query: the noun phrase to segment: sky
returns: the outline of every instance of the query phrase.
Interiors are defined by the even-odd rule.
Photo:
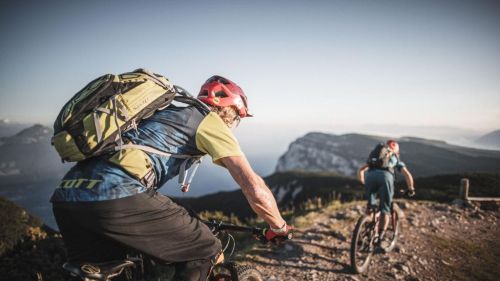
[[[282,148],[291,140],[309,131],[321,131],[334,133],[359,132],[399,135],[411,134],[436,138],[453,138],[466,135],[477,135],[500,128],[500,1],[194,1],[92,1],[9,1],[2,4],[0,15],[0,116],[17,122],[51,124],[65,102],[92,79],[106,73],[120,73],[144,67],[166,76],[195,95],[204,81],[213,74],[223,75],[239,84],[249,97],[250,110],[256,117],[244,119],[239,128],[244,146],[254,150]]]

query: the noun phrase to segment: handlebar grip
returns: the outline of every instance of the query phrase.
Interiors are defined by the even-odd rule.
[[[408,190],[406,194],[409,198],[410,196],[410,198],[415,196],[416,194],[414,190]]]
[[[406,196],[410,198],[415,196],[415,190],[410,191],[409,189],[399,189],[398,194],[401,196]]]

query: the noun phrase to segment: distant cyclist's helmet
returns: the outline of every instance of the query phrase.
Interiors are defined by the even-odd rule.
[[[249,117],[253,116],[248,112],[248,107],[247,98],[242,89],[238,85],[226,78],[216,75],[209,78],[202,86],[198,95],[198,99],[205,103],[209,105],[222,107],[229,106],[234,106],[238,111],[240,118]]]
[[[394,140],[388,140],[386,144],[396,153],[399,153],[399,144]]]

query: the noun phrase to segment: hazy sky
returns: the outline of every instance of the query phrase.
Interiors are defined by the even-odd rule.
[[[254,119],[243,121],[251,128],[267,127],[271,132],[276,128],[301,132],[313,130],[334,131],[380,128],[388,124],[393,128],[412,126],[452,127],[477,131],[500,129],[500,1],[400,1],[108,1],[10,1],[3,3],[0,13],[0,117],[22,122],[51,123],[66,100],[92,79],[105,73],[118,73],[144,67],[165,75],[177,84],[196,94],[202,82],[213,74],[224,75],[240,84],[249,97],[250,109],[255,115]]]

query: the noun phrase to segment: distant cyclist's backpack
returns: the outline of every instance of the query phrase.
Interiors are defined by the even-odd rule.
[[[106,74],[92,81],[76,94],[65,104],[54,123],[54,134],[52,142],[62,160],[71,162],[79,161],[108,152],[115,151],[115,146],[123,144],[121,138],[121,133],[137,125],[138,121],[153,114],[157,109],[168,106],[175,97],[175,89],[168,79],[162,76],[143,69],[139,69],[132,72],[118,75]]]
[[[387,145],[383,143],[378,143],[375,148],[371,151],[367,160],[367,163],[370,168],[386,169],[390,169],[389,164],[391,157],[394,153],[392,149]]]

